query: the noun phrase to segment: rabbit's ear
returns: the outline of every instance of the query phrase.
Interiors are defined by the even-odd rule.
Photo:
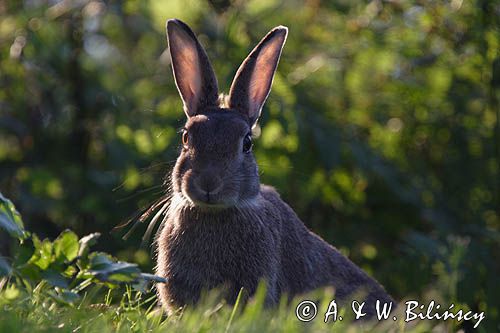
[[[286,40],[288,29],[283,26],[278,26],[269,32],[252,51],[239,68],[231,86],[229,97],[229,107],[237,110],[245,114],[249,117],[250,125],[253,126],[259,117],[262,108],[269,94],[276,69],[278,64],[282,49]]]
[[[190,28],[182,21],[176,19],[172,19],[167,21],[166,27],[174,77],[178,89],[184,104],[184,109],[188,117],[195,116],[203,107],[218,106],[218,84],[212,67],[205,51]]]

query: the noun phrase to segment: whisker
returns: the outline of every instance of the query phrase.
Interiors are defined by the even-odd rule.
[[[133,216],[129,218],[126,222],[114,227],[111,232],[114,232],[125,227],[129,225],[133,222],[133,224],[128,231],[121,239],[127,240],[139,225],[141,223],[159,206],[169,200],[168,196],[155,200],[148,209],[144,210],[141,209],[139,212],[133,214]]]
[[[115,232],[127,226],[128,225],[140,215],[140,212],[135,212],[137,213],[132,214],[133,216],[129,218],[124,222],[120,224],[119,224],[114,227],[113,228],[111,232]]]
[[[154,211],[160,206],[170,200],[170,196],[166,196],[161,198],[147,209],[139,218],[140,223],[141,222],[144,222],[151,214]]]
[[[118,199],[117,200],[118,203],[121,203],[136,197],[140,195],[141,194],[149,192],[162,187],[163,185],[159,184],[161,185],[155,185],[144,189],[138,190],[128,196]]]
[[[158,211],[149,223],[149,224],[146,231],[143,236],[142,239],[141,247],[144,247],[146,242],[149,241],[152,232],[157,223],[158,220],[163,213],[168,209],[170,202],[166,200],[165,200],[163,205]]]
[[[167,161],[165,161],[157,162],[147,167],[141,168],[140,170],[145,172],[146,171],[150,170],[154,168],[160,167],[161,166],[170,165],[176,162],[176,159],[173,160]]]
[[[136,220],[129,230],[122,238],[124,240],[128,240],[129,238],[142,221],[138,220]]]
[[[149,166],[142,168],[139,169],[139,175],[142,175],[147,172],[150,171],[155,168],[167,165],[171,165],[175,163],[176,161],[176,159],[173,160],[158,162],[150,164]],[[128,179],[125,179],[121,184],[112,189],[113,192],[118,190],[120,189],[127,183]]]

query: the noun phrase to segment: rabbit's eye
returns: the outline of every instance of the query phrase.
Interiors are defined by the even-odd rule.
[[[184,130],[182,133],[182,142],[185,147],[188,143],[188,134],[187,130]]]
[[[251,134],[248,134],[244,137],[243,142],[243,152],[245,153],[249,153],[251,150],[253,145],[252,141]]]

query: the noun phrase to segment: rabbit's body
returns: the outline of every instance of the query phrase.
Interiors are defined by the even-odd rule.
[[[267,289],[267,302],[271,304],[278,302],[282,294],[292,296],[325,286],[334,286],[337,299],[344,300],[358,290],[369,292],[364,309],[367,314],[373,314],[375,309],[375,301],[388,302],[392,301],[381,286],[330,245],[306,228],[290,207],[283,202],[276,191],[271,187],[262,184],[259,194],[255,200],[243,207],[226,209],[221,211],[208,211],[196,209],[181,197],[173,198],[171,214],[158,240],[159,249],[157,274],[168,278],[168,283],[158,285],[160,298],[167,308],[172,311],[186,304],[192,304],[197,301],[202,290],[207,290],[223,286],[227,290],[229,303],[234,302],[241,287],[253,295],[260,281],[265,281]]]
[[[183,147],[172,174],[172,198],[157,241],[157,274],[168,279],[166,283],[157,286],[162,304],[170,311],[187,304],[196,302],[203,290],[222,287],[228,292],[227,299],[234,302],[242,286],[251,296],[262,280],[267,284],[267,304],[276,303],[283,294],[292,296],[323,286],[334,286],[337,298],[345,300],[356,291],[368,293],[366,313],[373,314],[375,299],[385,302],[391,300],[380,285],[318,236],[308,230],[288,205],[284,203],[274,189],[260,184],[257,165],[251,150],[252,146],[251,131],[257,121],[272,84],[272,80],[287,33],[286,27],[278,27],[271,31],[250,54],[240,67],[232,84],[227,105],[219,105],[217,81],[204,50],[188,26],[177,20],[170,20],[166,25],[175,80],[184,104],[184,110],[188,118],[182,134]]]

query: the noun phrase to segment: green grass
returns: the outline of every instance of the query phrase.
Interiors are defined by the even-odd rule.
[[[98,288],[92,288],[84,295],[79,303],[72,305],[60,303],[53,299],[45,296],[47,286],[38,286],[31,293],[18,289],[13,285],[5,284],[0,293],[0,332],[125,332],[285,332],[428,332],[433,326],[436,331],[449,331],[451,326],[437,326],[428,322],[421,322],[416,325],[407,325],[401,320],[376,323],[354,322],[348,316],[346,310],[340,312],[346,319],[342,321],[324,323],[324,313],[328,306],[330,299],[329,293],[323,293],[323,299],[319,304],[317,317],[310,322],[304,323],[299,321],[295,314],[295,307],[299,299],[293,301],[289,304],[282,302],[277,308],[268,308],[263,305],[264,293],[263,287],[245,306],[240,300],[233,306],[225,304],[216,293],[207,294],[196,307],[188,308],[173,316],[166,316],[156,304],[155,294],[136,292],[130,288],[111,290],[104,293]],[[308,295],[308,299],[319,299],[319,291],[314,294]]]

